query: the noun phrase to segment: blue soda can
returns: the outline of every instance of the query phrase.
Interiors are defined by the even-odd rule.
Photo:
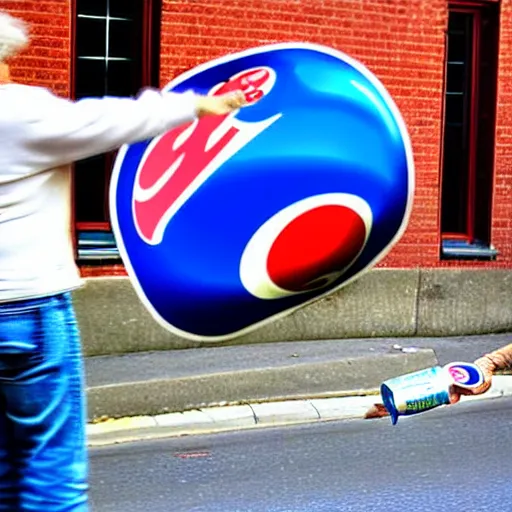
[[[405,416],[417,414],[440,406],[450,404],[450,388],[454,385],[467,389],[479,387],[485,381],[482,372],[476,365],[468,363],[451,363],[443,367],[438,366],[401,376],[385,381],[381,386],[381,395],[385,406],[391,417],[393,426],[397,423],[399,416]]]

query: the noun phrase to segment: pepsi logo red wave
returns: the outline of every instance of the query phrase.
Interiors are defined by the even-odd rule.
[[[151,245],[160,244],[166,226],[172,217],[200,185],[229,158],[280,117],[280,114],[256,123],[247,123],[238,120],[232,114],[223,116],[206,116],[186,125],[173,130],[156,139],[149,145],[138,169],[135,182],[132,207],[135,224],[141,238]],[[227,82],[218,84],[210,90],[209,95],[220,95],[242,89],[249,104],[258,101],[272,89],[276,79],[276,73],[270,68],[261,67],[243,71],[230,78]]]

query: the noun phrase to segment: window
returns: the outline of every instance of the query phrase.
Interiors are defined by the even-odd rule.
[[[488,259],[496,257],[497,251],[491,246],[491,218],[494,154],[497,76],[499,16],[499,4],[495,2],[467,2],[450,3],[447,37],[447,50],[445,92],[445,110],[442,173],[441,206],[442,258],[475,258]]]
[[[160,24],[161,2],[156,0],[75,0],[74,95],[76,99],[93,96],[131,96],[147,85],[158,85],[159,28]],[[108,189],[115,153],[109,153],[79,162],[75,165],[74,182],[74,210],[79,262],[102,262],[120,259],[110,228],[108,208]]]

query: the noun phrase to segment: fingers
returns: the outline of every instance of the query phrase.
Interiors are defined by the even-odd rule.
[[[376,403],[368,409],[365,414],[364,418],[367,419],[381,418],[382,417],[389,416],[389,414],[387,410],[383,404],[379,403]]]
[[[455,391],[452,391],[449,396],[450,404],[455,404],[459,402],[461,398],[461,394]]]
[[[482,385],[476,388],[470,389],[462,388],[455,385],[450,388],[450,403],[454,404],[460,401],[461,396],[470,396],[479,395],[487,392],[490,388],[492,384],[492,375],[485,375],[486,379]]]
[[[231,110],[235,110],[240,108],[246,105],[247,103],[246,97],[242,91],[234,91],[236,92],[226,94],[224,97],[226,102],[227,107],[231,109]]]
[[[474,394],[481,394],[486,392],[491,387],[493,375],[496,368],[494,362],[487,356],[485,356],[476,360],[475,363],[481,370],[483,374],[484,378],[484,383],[480,387],[475,390]]]
[[[490,378],[486,378],[486,379],[482,385],[475,389],[471,390],[474,395],[482,394],[488,391],[490,388],[492,384],[492,377],[488,377]]]
[[[242,91],[234,91],[223,95],[215,96],[197,96],[196,101],[196,109],[198,116],[209,115],[226,115],[231,113],[246,105],[247,101]]]

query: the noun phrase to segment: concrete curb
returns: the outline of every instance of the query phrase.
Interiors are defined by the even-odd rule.
[[[245,429],[344,419],[362,419],[370,406],[381,399],[375,390],[364,395],[314,399],[279,401],[219,407],[209,407],[196,410],[151,416],[126,417],[87,425],[88,445],[94,447],[133,441],[198,434],[205,434]],[[492,388],[485,394],[473,397],[463,397],[462,401],[475,401],[493,399],[512,395],[512,376],[494,376]]]
[[[146,354],[100,359],[91,361],[88,393],[89,418],[92,422],[106,418],[120,418],[138,416],[153,416],[191,410],[200,410],[217,406],[294,401],[309,399],[359,395],[375,392],[383,381],[393,377],[437,365],[437,357],[432,349],[415,349],[410,353],[393,350],[389,353],[384,350],[363,353],[355,357],[342,356],[339,351],[346,352],[339,344],[337,349],[333,346],[331,352],[321,356],[314,352],[302,358],[285,358],[277,356],[271,361],[251,360],[250,353],[245,348],[219,349],[229,362],[230,355],[244,359],[243,367],[221,367],[219,362],[192,359],[202,354],[183,354],[183,366],[197,373],[184,374],[172,358],[178,356],[171,352]]]
[[[307,400],[295,400],[216,407],[211,407],[195,410],[151,416],[142,416],[108,420],[104,422],[88,425],[89,446],[98,446],[139,440],[218,432],[251,428],[311,422],[321,420],[360,417],[379,398],[375,395],[345,397]]]

